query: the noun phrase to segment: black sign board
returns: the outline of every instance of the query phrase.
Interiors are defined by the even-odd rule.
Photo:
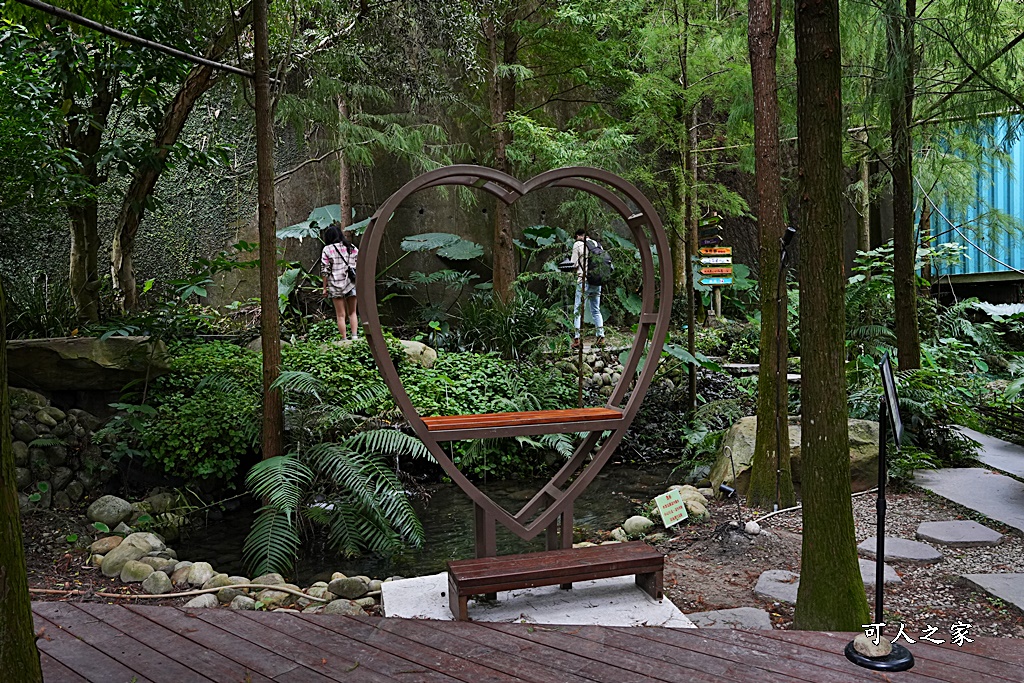
[[[903,434],[903,426],[900,415],[894,376],[889,356],[885,354],[880,364],[880,368],[884,397],[891,426],[893,430],[895,444],[898,452]]]
[[[714,235],[716,236],[700,239],[699,242],[700,246],[711,246],[719,244],[724,240],[720,235]]]

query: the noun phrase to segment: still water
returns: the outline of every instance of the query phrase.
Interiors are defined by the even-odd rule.
[[[311,553],[299,560],[293,581],[302,587],[331,576],[331,572],[340,571],[348,575],[364,575],[381,579],[395,575],[407,577],[444,572],[447,560],[473,557],[473,503],[454,483],[443,483],[429,487],[429,499],[415,501],[415,507],[424,528],[426,543],[419,549],[407,550],[388,558],[370,556],[346,559],[331,553]],[[608,465],[576,502],[574,526],[583,530],[585,535],[600,530],[611,530],[637,511],[635,500],[645,501],[665,491],[669,485],[678,482],[679,475],[672,477],[672,464]],[[243,509],[178,541],[176,548],[181,560],[209,561],[218,572],[246,575],[241,558],[242,545],[252,519],[252,509]],[[481,484],[480,488],[500,505],[513,512],[518,511],[547,480],[499,481]],[[544,533],[529,542],[522,541],[498,525],[498,554],[543,550]]]

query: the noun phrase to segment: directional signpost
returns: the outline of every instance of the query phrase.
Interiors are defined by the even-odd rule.
[[[715,236],[700,240],[700,263],[701,285],[714,287],[713,293],[715,313],[721,316],[721,294],[718,287],[733,285],[732,248],[717,246],[722,240],[720,234]]]
[[[705,277],[701,279],[701,284],[708,286],[722,286],[731,285],[733,281],[732,277]]]

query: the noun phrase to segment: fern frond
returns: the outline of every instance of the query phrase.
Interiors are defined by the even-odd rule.
[[[260,509],[243,546],[243,560],[252,575],[259,575],[271,572],[288,573],[294,567],[294,560],[298,555],[300,544],[300,538],[294,522],[294,516],[287,512],[268,506]]]
[[[246,478],[246,484],[256,497],[267,501],[269,505],[284,510],[293,510],[297,508],[304,492],[312,482],[314,474],[302,461],[292,455],[273,457],[259,462],[251,468]]]
[[[353,451],[365,451],[382,455],[397,456],[406,456],[417,459],[422,458],[434,460],[429,451],[417,437],[409,435],[395,429],[376,429],[357,433],[342,442],[345,447]]]

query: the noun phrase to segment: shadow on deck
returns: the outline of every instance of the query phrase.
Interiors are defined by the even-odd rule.
[[[371,683],[382,681],[493,683],[528,681],[536,683],[641,682],[804,681],[814,683],[856,683],[865,681],[930,682],[1024,681],[1024,640],[978,638],[964,646],[915,644],[911,648],[918,662],[913,671],[884,675],[856,668],[841,654],[852,634],[787,631],[541,626],[526,624],[465,623],[433,621],[58,602],[36,602],[33,606],[46,683],[91,681],[96,683],[165,682],[169,683],[287,681],[295,682],[352,681]]]

